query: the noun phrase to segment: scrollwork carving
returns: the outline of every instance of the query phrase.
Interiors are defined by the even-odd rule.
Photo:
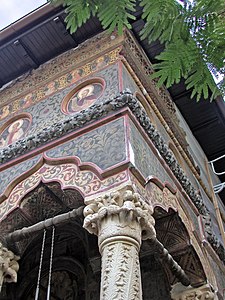
[[[125,233],[123,229],[127,226],[130,228],[134,227],[136,228],[133,222],[136,222],[140,225],[142,234],[142,239],[155,238],[154,220],[151,214],[153,213],[153,209],[147,204],[141,198],[139,194],[133,192],[132,190],[126,189],[125,191],[123,190],[110,193],[100,197],[85,207],[84,212],[85,219],[84,220],[84,227],[91,233],[98,235],[101,225],[102,220],[107,217],[114,218],[116,215],[118,219],[118,227],[122,225],[121,229],[122,230],[118,229],[118,234]],[[112,235],[114,234],[112,230]]]
[[[185,288],[179,284],[176,284],[171,292],[171,298],[174,300],[211,300],[216,299],[214,292],[213,293],[209,285],[204,285],[198,288],[193,288],[189,286],[190,287]]]
[[[19,269],[19,265],[17,261],[19,260],[19,257],[17,256],[11,251],[6,248],[0,243],[0,290],[1,292],[2,283],[5,282],[17,282],[17,273]]]

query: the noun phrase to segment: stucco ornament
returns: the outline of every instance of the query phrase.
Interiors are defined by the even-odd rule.
[[[98,239],[99,249],[102,256],[101,293],[100,300],[135,300],[142,299],[141,280],[139,257],[139,251],[142,239],[154,239],[156,235],[154,227],[154,220],[151,215],[153,212],[152,208],[142,200],[139,194],[135,193],[128,187],[118,191],[106,194],[89,202],[84,211],[84,227],[91,233],[98,235]]]
[[[17,273],[19,269],[19,265],[17,261],[19,260],[19,257],[15,255],[14,254],[14,253],[6,248],[0,243],[0,293],[1,291],[1,290],[3,282],[17,282]]]
[[[171,298],[174,300],[209,300],[218,299],[216,295],[212,291],[209,285],[207,284],[197,288],[192,288],[191,286],[187,287],[182,286],[180,283],[177,283],[173,288],[171,292]]]

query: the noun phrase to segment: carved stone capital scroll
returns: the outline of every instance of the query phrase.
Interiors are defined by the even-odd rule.
[[[142,299],[141,280],[139,257],[139,251],[142,239],[154,239],[156,235],[154,227],[154,220],[151,215],[153,212],[152,208],[142,200],[139,194],[133,192],[131,188],[127,187],[118,191],[107,194],[91,201],[84,210],[84,227],[91,233],[98,235],[98,241],[100,252],[102,256],[101,300],[137,300]]]
[[[19,269],[19,265],[17,261],[19,260],[19,257],[17,256],[11,251],[6,248],[0,243],[0,293],[1,291],[1,290],[3,282],[17,282],[17,273]]]
[[[197,288],[192,288],[191,286],[187,287],[185,287],[180,284],[176,284],[173,288],[171,292],[171,298],[174,300],[209,300],[218,299],[214,292],[213,293],[209,285],[207,284]]]

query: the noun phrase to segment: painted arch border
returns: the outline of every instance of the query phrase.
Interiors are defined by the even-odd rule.
[[[49,183],[54,181],[59,183],[62,189],[73,189],[78,191],[85,199],[87,196],[94,195],[99,192],[103,192],[113,187],[115,187],[128,180],[128,172],[126,169],[118,172],[105,178],[102,178],[97,169],[92,166],[87,165],[80,162],[79,158],[76,157],[57,160],[50,160],[50,159],[41,157],[37,164],[16,178],[8,187],[8,196],[0,204],[0,222],[7,218],[7,216],[20,206],[22,199],[30,192],[42,182],[45,183]]]

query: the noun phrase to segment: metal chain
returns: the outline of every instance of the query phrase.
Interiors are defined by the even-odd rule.
[[[41,276],[42,265],[43,259],[44,250],[46,237],[46,229],[44,229],[43,236],[42,245],[41,252],[40,261],[39,268],[38,277],[36,291],[35,296],[35,300],[38,300],[39,293],[39,289]]]
[[[47,296],[47,300],[50,300],[50,296],[51,284],[52,266],[53,255],[54,247],[54,240],[55,232],[55,228],[53,225],[52,230],[52,235],[51,248],[50,259],[49,274],[48,283]]]

